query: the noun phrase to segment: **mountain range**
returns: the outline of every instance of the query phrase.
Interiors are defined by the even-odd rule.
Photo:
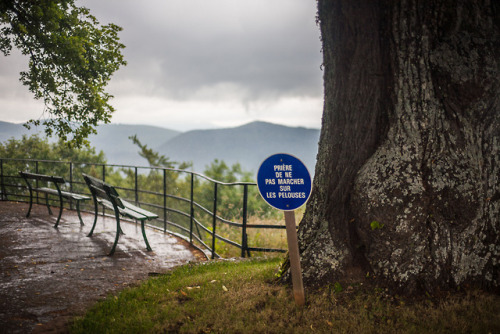
[[[257,121],[237,127],[205,130],[196,130],[181,132],[160,127],[143,125],[108,124],[99,126],[97,130],[98,134],[89,137],[90,144],[98,151],[102,150],[106,156],[108,163],[143,166],[147,166],[147,161],[138,154],[139,149],[128,137],[135,135],[144,144],[167,157],[172,161],[183,162],[192,162],[194,171],[203,172],[208,165],[216,159],[225,161],[228,166],[239,162],[245,171],[256,172],[264,159],[275,153],[289,153],[302,160],[313,175],[319,137],[319,130],[300,127],[292,127]],[[20,124],[9,123],[0,121],[0,143],[12,138],[20,139],[23,134],[35,134],[37,130],[28,130]]]

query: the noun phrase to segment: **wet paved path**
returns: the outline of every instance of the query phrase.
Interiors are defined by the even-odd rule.
[[[93,221],[93,214],[81,214],[86,225],[81,227],[76,212],[64,210],[58,230],[53,228],[56,217],[48,215],[46,206],[34,205],[30,218],[25,217],[28,207],[26,203],[0,201],[0,333],[24,333],[39,332],[54,333],[65,332],[67,322],[75,315],[80,314],[91,305],[111,293],[135,284],[153,274],[165,272],[174,266],[192,261],[199,259],[199,252],[193,251],[186,242],[172,236],[150,229],[145,230],[153,252],[146,251],[139,224],[129,223],[122,224],[125,235],[121,235],[114,256],[107,256],[114,240],[116,225],[115,219],[99,217],[93,237],[86,237]]]

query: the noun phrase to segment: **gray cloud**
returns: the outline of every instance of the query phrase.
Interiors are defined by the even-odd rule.
[[[124,52],[129,65],[118,72],[113,80],[116,93],[131,86],[122,82],[133,80],[143,94],[161,94],[165,97],[182,100],[191,99],[207,87],[237,87],[242,99],[253,100],[275,98],[282,96],[319,96],[322,92],[321,73],[319,67],[321,62],[319,30],[315,23],[315,2],[300,0],[260,0],[238,1],[230,0],[122,1],[83,0],[78,3],[87,6],[102,23],[113,22],[125,28],[120,36],[126,47]]]
[[[124,52],[128,65],[115,73],[107,89],[116,97],[110,102],[116,109],[112,122],[150,124],[183,130],[197,128],[239,125],[256,119],[285,124],[320,127],[323,95],[319,30],[315,23],[316,1],[310,0],[77,0],[77,5],[88,7],[102,24],[115,23],[124,29],[120,34],[121,42],[126,45]],[[43,103],[33,100],[32,94],[19,81],[19,72],[27,68],[28,60],[13,49],[13,54],[0,60],[0,86],[1,120],[19,122],[43,116]]]

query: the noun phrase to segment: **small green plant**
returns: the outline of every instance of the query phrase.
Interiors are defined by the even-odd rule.
[[[343,291],[343,287],[342,286],[339,282],[335,282],[333,288],[333,289],[335,293],[339,293]]]
[[[372,221],[370,224],[370,226],[373,232],[375,230],[382,229],[384,226],[385,225],[377,221]]]

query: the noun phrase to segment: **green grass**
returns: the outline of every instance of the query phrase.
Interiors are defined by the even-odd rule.
[[[238,261],[218,261],[186,265],[172,270],[169,274],[151,278],[138,287],[129,288],[96,304],[85,316],[76,319],[71,329],[73,333],[293,333],[500,333],[500,296],[477,291],[452,294],[432,300],[425,297],[411,300],[388,295],[384,290],[365,284],[339,287],[339,283],[314,291],[306,290],[306,306],[302,308],[296,307],[289,286],[277,284],[274,279],[280,263],[279,258]]]

